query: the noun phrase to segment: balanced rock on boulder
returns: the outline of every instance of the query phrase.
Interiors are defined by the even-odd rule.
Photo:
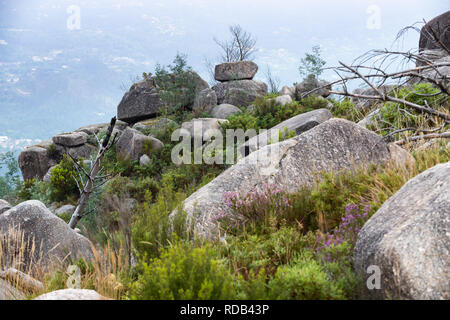
[[[229,62],[220,64],[215,66],[215,80],[223,82],[225,81],[240,80],[251,80],[258,71],[258,66],[254,62],[250,61],[239,61],[237,62]]]
[[[391,152],[387,145],[380,136],[349,121],[342,119],[331,119],[298,136],[281,142],[268,145],[250,154],[225,171],[212,181],[194,193],[184,201],[182,208],[187,212],[189,218],[194,219],[195,229],[199,235],[207,237],[213,236],[218,229],[214,218],[218,215],[232,216],[234,214],[224,201],[224,193],[229,192],[236,192],[244,197],[255,188],[260,189],[266,184],[274,184],[289,192],[294,192],[303,186],[310,185],[315,182],[317,172],[336,172],[342,170],[350,170],[373,163],[378,164],[388,162],[391,158]],[[396,152],[408,153],[397,146]]]
[[[450,299],[450,258],[449,254],[450,246],[450,162],[434,166],[408,181],[405,185],[383,204],[381,208],[368,220],[359,233],[354,252],[354,265],[357,272],[365,279],[373,273],[367,274],[368,266],[377,266],[380,271],[381,280],[379,289],[367,290],[367,294],[373,298],[382,299],[388,297],[396,299],[422,299],[445,300]]]

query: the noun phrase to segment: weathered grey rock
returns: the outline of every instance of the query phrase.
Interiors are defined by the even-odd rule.
[[[425,76],[432,79],[436,79],[441,81],[442,82],[447,84],[447,89],[450,89],[450,81],[448,81],[450,77],[450,66],[447,65],[450,64],[450,55],[447,55],[443,57],[432,61],[435,65],[441,65],[440,67],[436,67],[436,69],[433,69],[425,70],[421,73]],[[444,77],[446,78],[448,82],[443,82]],[[441,66],[443,65],[442,64],[448,64],[446,65]],[[426,80],[421,80],[424,81]]]
[[[281,95],[283,96],[279,96],[274,99],[275,102],[283,106],[287,104],[292,103],[293,100],[292,99],[290,95]]]
[[[29,275],[22,272],[14,268],[9,268],[4,271],[0,271],[0,279],[7,281],[14,284],[16,288],[20,288],[20,290],[24,290],[33,292],[37,292],[44,289],[43,284]]]
[[[354,103],[356,108],[366,110],[368,109],[379,102],[378,100],[359,98],[351,97],[350,101]],[[378,94],[374,89],[370,88],[358,88],[353,91],[354,95],[355,94],[371,96],[378,96]],[[390,93],[394,88],[394,86],[392,85],[385,85],[378,87],[379,91],[386,95]]]
[[[145,79],[132,85],[128,92],[125,93],[117,108],[117,119],[130,123],[138,122],[137,121],[154,117],[159,113],[159,110],[162,105],[162,102],[156,88],[154,81],[151,79]]]
[[[295,86],[295,96],[297,100],[301,100],[302,98],[302,94],[309,92],[314,89],[326,86],[326,87],[319,89],[313,93],[315,95],[325,97],[329,96],[332,88],[330,84],[326,81],[318,80],[315,76],[311,75],[309,75],[305,80]]]
[[[89,158],[92,152],[96,151],[96,147],[87,143],[82,145],[68,148],[69,147],[58,146],[60,145],[55,145],[58,152],[61,156],[61,158],[63,154],[70,154],[74,159],[85,158]],[[113,133],[114,135],[114,130]]]
[[[75,132],[60,134],[53,137],[52,139],[55,144],[57,144],[68,147],[73,147],[80,146],[86,143],[88,138],[88,134],[80,131],[81,132]]]
[[[103,123],[99,124],[93,124],[81,127],[75,130],[74,132],[83,132],[89,135],[96,134],[97,134],[101,131],[106,131],[106,130],[109,125],[109,123]]]
[[[50,182],[51,177],[53,170],[57,167],[56,165],[51,167],[50,167],[46,174],[44,176],[42,180],[45,182]]]
[[[279,95],[289,95],[293,100],[295,97],[295,88],[293,87],[287,86],[283,86],[279,93],[281,94]]]
[[[144,153],[144,146],[146,143],[151,147],[149,151],[153,150],[157,150],[161,149],[165,145],[160,141],[153,137],[143,135],[143,134],[136,130],[128,127],[123,133],[117,142],[116,147],[116,152],[125,158],[128,158],[132,160],[138,160]]]
[[[182,136],[186,135],[196,139],[207,141],[210,137],[207,133],[216,130],[220,130],[220,124],[229,121],[225,119],[209,118],[197,118],[187,122],[183,122],[181,128],[182,132]]]
[[[170,119],[166,118],[160,118],[156,119],[148,120],[136,123],[132,128],[142,132],[146,132],[150,129],[152,131],[164,130],[168,128],[169,127],[177,127],[178,125],[176,122]]]
[[[215,66],[215,80],[223,82],[225,81],[240,80],[244,80],[246,79],[251,80],[258,71],[258,66],[254,62],[250,61],[239,61],[237,62],[233,62],[223,63]]]
[[[198,190],[185,200],[183,206],[190,218],[194,219],[195,229],[199,234],[208,237],[214,234],[217,226],[214,221],[214,217],[218,214],[233,216],[233,212],[226,205],[224,199],[224,192],[236,192],[244,196],[255,188],[259,189],[265,184],[273,184],[288,192],[294,192],[302,186],[309,185],[315,182],[317,172],[325,172],[345,170],[352,170],[357,167],[366,166],[370,163],[386,163],[391,156],[387,145],[380,136],[349,121],[342,119],[331,119],[296,137],[277,143],[268,145],[242,159],[205,186]]]
[[[328,120],[333,116],[330,111],[326,109],[319,109],[306,113],[300,114],[284,121],[263,133],[261,133],[254,137],[249,139],[244,145],[245,150],[243,154],[247,155],[267,145],[267,144],[275,142],[279,138],[279,134],[281,131],[282,138],[291,130],[295,131],[295,135],[299,135]]]
[[[2,255],[5,259],[1,261],[5,263],[14,259],[21,264],[21,270],[47,271],[54,266],[58,266],[69,261],[68,259],[75,261],[83,257],[88,260],[94,259],[91,242],[86,238],[76,233],[61,219],[49,211],[40,201],[34,200],[28,200],[14,207],[0,215],[0,233],[3,237],[0,241],[6,241],[2,247],[3,249]],[[17,255],[19,249],[14,247],[19,244],[12,239],[17,236],[19,228],[23,235],[25,243],[22,256]],[[33,243],[35,244],[35,249],[32,251]],[[6,265],[6,267],[15,267]]]
[[[217,105],[217,96],[214,90],[210,89],[211,88],[206,88],[199,92],[195,98],[193,109],[196,110],[200,110],[208,112],[216,105]]]
[[[75,206],[71,205],[67,204],[69,205],[64,205],[55,210],[55,214],[58,216],[63,215],[72,215],[76,208]]]
[[[437,299],[448,300],[450,296],[450,258],[449,254],[450,244],[450,161],[427,170],[409,181],[389,199],[382,206],[369,220],[360,231],[354,251],[355,270],[365,277],[369,276],[366,271],[371,264],[379,267],[381,272],[381,289],[366,291],[373,298],[428,299]]]
[[[13,286],[7,281],[0,279],[0,301],[11,300],[25,300],[26,298],[24,294],[24,293],[17,289]]]
[[[229,116],[233,114],[237,113],[241,111],[240,109],[233,105],[227,104],[221,104],[214,107],[211,112],[212,117],[221,119],[225,119]]]
[[[36,178],[40,180],[43,178],[48,171],[50,167],[57,163],[51,159],[47,155],[47,151],[45,148],[34,146],[25,148],[26,149],[19,154],[18,161],[19,167],[22,173],[23,179],[26,180]]]
[[[358,122],[358,125],[367,128],[372,125],[375,125],[377,121],[379,118],[380,113],[380,109],[375,109],[366,116],[365,118]]]
[[[61,289],[41,295],[32,300],[112,300],[101,295],[93,290],[83,289]]]
[[[152,78],[148,78],[132,85],[129,91],[123,97],[117,108],[117,118],[128,123],[135,123],[141,120],[149,119],[158,115],[160,107],[170,102],[165,102],[160,99],[164,96],[164,92],[159,91],[156,86],[155,82]],[[185,93],[176,96],[170,103],[176,105],[180,104],[183,107],[192,107],[196,95],[202,90],[210,86],[196,73],[192,71],[187,71],[182,73],[169,75],[170,79],[174,84],[178,82],[182,83],[186,83],[186,87],[180,89]]]
[[[450,48],[450,31],[449,33],[450,25],[450,11],[448,11],[434,18],[425,24],[422,28],[420,33],[419,44],[419,51],[430,49],[442,49],[439,43],[437,43],[433,36],[433,30],[438,37],[439,41],[443,43],[447,48]]]
[[[220,104],[225,103],[237,106],[245,106],[253,102],[256,98],[261,97],[267,94],[268,89],[266,84],[262,82],[258,81],[250,80],[239,80],[235,81],[231,81],[223,83],[219,83],[211,88],[216,92],[217,98],[217,103]]]
[[[2,199],[0,199],[0,214],[1,214],[6,211],[10,209],[11,207],[11,205],[6,201]]]
[[[139,158],[139,162],[140,166],[144,166],[150,163],[151,163],[151,159],[145,154],[143,155]]]

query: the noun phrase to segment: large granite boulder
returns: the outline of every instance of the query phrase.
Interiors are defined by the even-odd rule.
[[[164,144],[156,138],[149,136],[147,136],[136,130],[128,127],[122,134],[117,142],[116,147],[116,152],[124,158],[132,160],[139,160],[144,153],[144,146],[147,145],[150,149],[146,151],[158,150],[163,148]]]
[[[282,95],[275,98],[274,99],[275,103],[279,104],[279,105],[283,106],[287,104],[292,103],[292,101],[293,101],[291,96],[287,94],[288,95]]]
[[[215,66],[215,80],[222,82],[226,81],[239,80],[251,80],[258,71],[258,66],[254,62],[250,61],[239,61],[237,62],[229,62],[220,64]]]
[[[439,299],[446,300],[450,299],[450,258],[449,254],[450,246],[450,161],[429,169],[410,180],[388,200],[382,206],[366,223],[358,234],[358,238],[354,252],[354,265],[357,272],[365,278],[371,275],[367,273],[367,268],[372,265],[377,266],[381,272],[380,289],[366,290],[372,298],[417,299]]]
[[[277,143],[268,145],[242,159],[225,171],[212,181],[198,190],[185,200],[182,206],[190,218],[194,219],[195,229],[200,236],[211,237],[217,229],[214,219],[218,214],[228,216],[233,215],[231,209],[225,205],[224,194],[228,192],[236,192],[244,196],[255,188],[260,189],[266,184],[274,184],[288,192],[293,192],[306,185],[310,185],[315,182],[317,172],[336,172],[340,170],[351,170],[357,167],[366,166],[372,163],[378,164],[388,162],[391,158],[391,154],[387,144],[383,141],[382,137],[349,121],[342,119],[330,119],[296,137]],[[396,152],[407,152],[397,146]]]
[[[319,89],[312,94],[319,96],[326,97],[330,95],[330,92],[332,88],[330,84],[326,81],[322,80],[318,80],[314,75],[309,75],[305,80],[295,86],[295,95],[296,99],[300,101],[302,99],[302,95],[311,91],[315,89]]]
[[[328,109],[319,109],[305,113],[300,114],[282,122],[272,128],[249,139],[243,146],[245,149],[240,152],[246,155],[259,149],[267,145],[275,139],[279,139],[281,131],[281,139],[290,131],[294,131],[297,136],[328,120],[333,116]]]
[[[218,104],[227,103],[236,106],[246,106],[251,103],[257,98],[266,95],[268,90],[267,84],[259,81],[249,80],[236,80],[217,84],[211,88],[216,92]]]
[[[46,271],[55,266],[59,266],[71,261],[77,261],[80,257],[89,260],[95,258],[92,251],[93,245],[88,239],[72,230],[66,223],[48,210],[42,202],[35,200],[30,200],[21,203],[0,215],[0,241],[4,242],[2,246],[2,264],[6,264],[15,261],[15,265],[6,265],[6,267],[15,267],[20,266],[20,269],[26,271]],[[23,231],[23,244],[17,240],[18,235]],[[7,269],[2,265],[3,269]]]
[[[18,160],[19,167],[22,173],[23,178],[26,182],[26,180],[35,178],[41,180],[45,175],[48,171],[50,167],[57,164],[57,162],[49,157],[46,149],[42,147],[36,146],[26,147],[19,155]]]
[[[117,108],[117,118],[128,123],[135,123],[139,121],[156,117],[159,113],[161,107],[166,106],[180,105],[184,107],[192,108],[195,96],[204,89],[209,88],[208,83],[201,78],[198,74],[192,71],[187,71],[176,74],[169,74],[167,79],[163,80],[168,82],[165,87],[168,87],[170,83],[175,84],[180,83],[180,92],[174,95],[170,95],[171,99],[167,102],[167,92],[164,91],[164,87],[161,87],[154,78],[148,78],[133,84],[128,92],[126,92]]]
[[[446,47],[450,49],[450,11],[448,11],[434,18],[425,24],[422,28],[420,33],[419,44],[419,51],[427,50],[432,49],[442,49],[439,43],[436,42],[433,36],[433,31],[435,32],[439,39]]]
[[[194,103],[193,109],[195,110],[199,110],[209,112],[216,104],[217,106],[217,97],[215,91],[209,88],[207,88],[200,91],[195,98]]]
[[[211,112],[211,116],[215,118],[224,119],[225,119],[229,116],[237,113],[241,111],[240,109],[233,105],[227,104],[221,104],[214,107]]]
[[[112,300],[105,297],[93,290],[85,289],[61,289],[54,291],[38,296],[32,300]]]

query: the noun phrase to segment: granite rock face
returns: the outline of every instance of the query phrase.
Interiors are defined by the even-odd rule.
[[[93,290],[83,289],[62,289],[54,291],[38,296],[32,300],[112,300],[101,295]]]
[[[217,100],[217,104],[227,103],[236,106],[246,106],[251,103],[257,98],[266,95],[268,90],[267,84],[259,81],[251,80],[236,80],[217,84],[211,88],[216,92]]]
[[[185,200],[183,205],[189,217],[194,218],[195,228],[198,233],[206,237],[213,236],[217,229],[214,219],[218,214],[233,215],[232,211],[226,205],[224,199],[224,192],[236,192],[244,196],[255,188],[259,189],[266,184],[273,184],[279,186],[288,192],[294,192],[303,186],[310,185],[316,181],[316,173],[345,170],[352,170],[357,167],[366,166],[370,163],[380,164],[390,160],[391,156],[388,146],[380,136],[349,121],[341,119],[330,119],[294,138],[265,146],[242,159],[225,171],[212,181],[198,190]]]
[[[380,299],[388,297],[404,299],[439,299],[446,300],[450,299],[450,258],[449,254],[450,246],[450,162],[435,166],[423,172],[409,181],[389,199],[382,206],[366,223],[359,233],[358,238],[354,251],[354,262],[355,270],[367,278],[367,268],[372,265],[378,266],[381,272],[381,289],[366,290],[369,296]]]

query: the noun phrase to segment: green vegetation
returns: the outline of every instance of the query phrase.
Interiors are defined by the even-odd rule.
[[[142,167],[138,162],[121,158],[112,147],[105,155],[102,174],[110,174],[114,177],[90,198],[88,214],[80,221],[79,228],[102,252],[94,262],[74,261],[82,270],[82,288],[93,289],[106,296],[117,299],[356,299],[362,283],[353,270],[353,254],[357,233],[367,219],[379,209],[382,204],[414,176],[438,163],[450,161],[450,151],[443,142],[425,151],[412,151],[417,163],[401,168],[388,164],[358,169],[351,173],[338,172],[318,173],[317,183],[288,194],[278,186],[268,185],[244,195],[234,193],[224,194],[224,203],[243,218],[238,221],[214,216],[220,227],[220,238],[210,242],[197,238],[194,232],[193,220],[182,211],[182,201],[223,172],[228,165],[187,164],[175,165],[171,160],[171,150],[178,142],[170,140],[172,132],[184,121],[190,120],[195,115],[184,108],[190,94],[181,89],[190,78],[191,68],[187,66],[185,57],[178,54],[172,65],[165,67],[158,66],[154,78],[151,73],[142,75],[146,79],[156,79],[165,104],[163,112],[165,119],[150,120],[147,128],[141,130],[146,134],[151,134],[165,144],[161,150],[154,150],[147,144],[145,151],[151,161]],[[268,129],[296,115],[321,108],[330,108],[333,115],[356,122],[362,119],[370,110],[359,111],[349,99],[339,101],[312,96],[282,106],[274,102],[275,94],[270,94],[256,100],[252,109],[241,108],[241,112],[228,117],[228,123],[222,124],[222,129]],[[0,165],[7,167],[7,174],[0,178],[0,198],[12,199],[12,203],[35,198],[49,205],[54,202],[75,203],[79,194],[76,184],[77,174],[71,159],[65,155],[53,172],[50,182],[20,181],[16,162],[12,154],[0,156]],[[429,119],[409,108],[388,102],[381,106],[381,120],[372,129],[386,135],[390,129],[412,125],[424,125]],[[64,270],[56,270],[39,278],[44,282],[46,291],[64,288],[68,275]],[[319,49],[313,49],[313,54],[302,61],[305,72],[318,76],[323,65]],[[424,97],[416,95],[409,89],[403,88],[392,93],[411,102],[425,104]],[[421,84],[413,88],[418,92],[435,93],[431,86]],[[437,95],[427,100],[430,105],[442,104],[441,97]],[[284,131],[280,133],[283,139],[291,138],[295,132]],[[49,156],[56,152],[54,146],[49,148]]]
[[[301,59],[301,63],[299,67],[299,72],[301,76],[306,77],[311,74],[318,78],[323,71],[322,69],[326,62],[321,57],[321,50],[320,46],[314,46],[311,53],[306,53],[304,58]]]

